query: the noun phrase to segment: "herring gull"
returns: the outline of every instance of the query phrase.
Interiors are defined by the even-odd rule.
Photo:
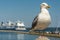
[[[32,27],[30,31],[39,30],[43,30],[47,28],[51,22],[51,19],[48,9],[49,8],[51,7],[46,3],[43,3],[40,5],[41,7],[40,6],[41,10],[39,14],[35,17],[32,23]]]

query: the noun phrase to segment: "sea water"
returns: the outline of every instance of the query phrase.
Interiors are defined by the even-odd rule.
[[[24,34],[20,34],[8,32],[0,32],[0,40],[36,40],[36,38],[37,38],[41,35],[32,35]],[[60,40],[60,38],[52,37],[47,37],[51,40]]]
[[[34,35],[24,34],[20,34],[12,32],[0,32],[0,40],[36,40],[36,38],[37,38],[41,35]],[[47,37],[51,40],[60,40],[60,38],[52,37]],[[53,31],[54,32],[56,28],[48,28],[44,31]],[[60,32],[60,28],[58,28],[59,33]],[[29,31],[28,29],[24,32]]]

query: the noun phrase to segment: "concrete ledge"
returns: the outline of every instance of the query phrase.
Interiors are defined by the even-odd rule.
[[[52,37],[56,37],[60,38],[60,34],[51,34],[47,33],[37,32],[27,32],[21,31],[9,30],[0,30],[0,32],[12,32],[20,34],[27,34],[36,35],[40,35]]]

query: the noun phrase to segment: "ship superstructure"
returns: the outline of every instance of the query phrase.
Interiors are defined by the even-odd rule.
[[[27,29],[23,27],[25,26],[23,22],[19,21],[17,21],[16,26],[17,26],[16,30],[25,30]]]
[[[0,29],[10,29],[21,30],[25,30],[27,29],[23,26],[25,26],[23,22],[19,21],[15,22],[9,21],[5,23],[3,22],[0,23]]]

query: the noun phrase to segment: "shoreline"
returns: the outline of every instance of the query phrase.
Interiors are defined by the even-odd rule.
[[[41,35],[51,37],[55,37],[60,38],[60,34],[52,34],[40,32],[26,32],[22,31],[10,30],[0,30],[0,32],[10,32],[20,34],[25,34],[36,35]]]

